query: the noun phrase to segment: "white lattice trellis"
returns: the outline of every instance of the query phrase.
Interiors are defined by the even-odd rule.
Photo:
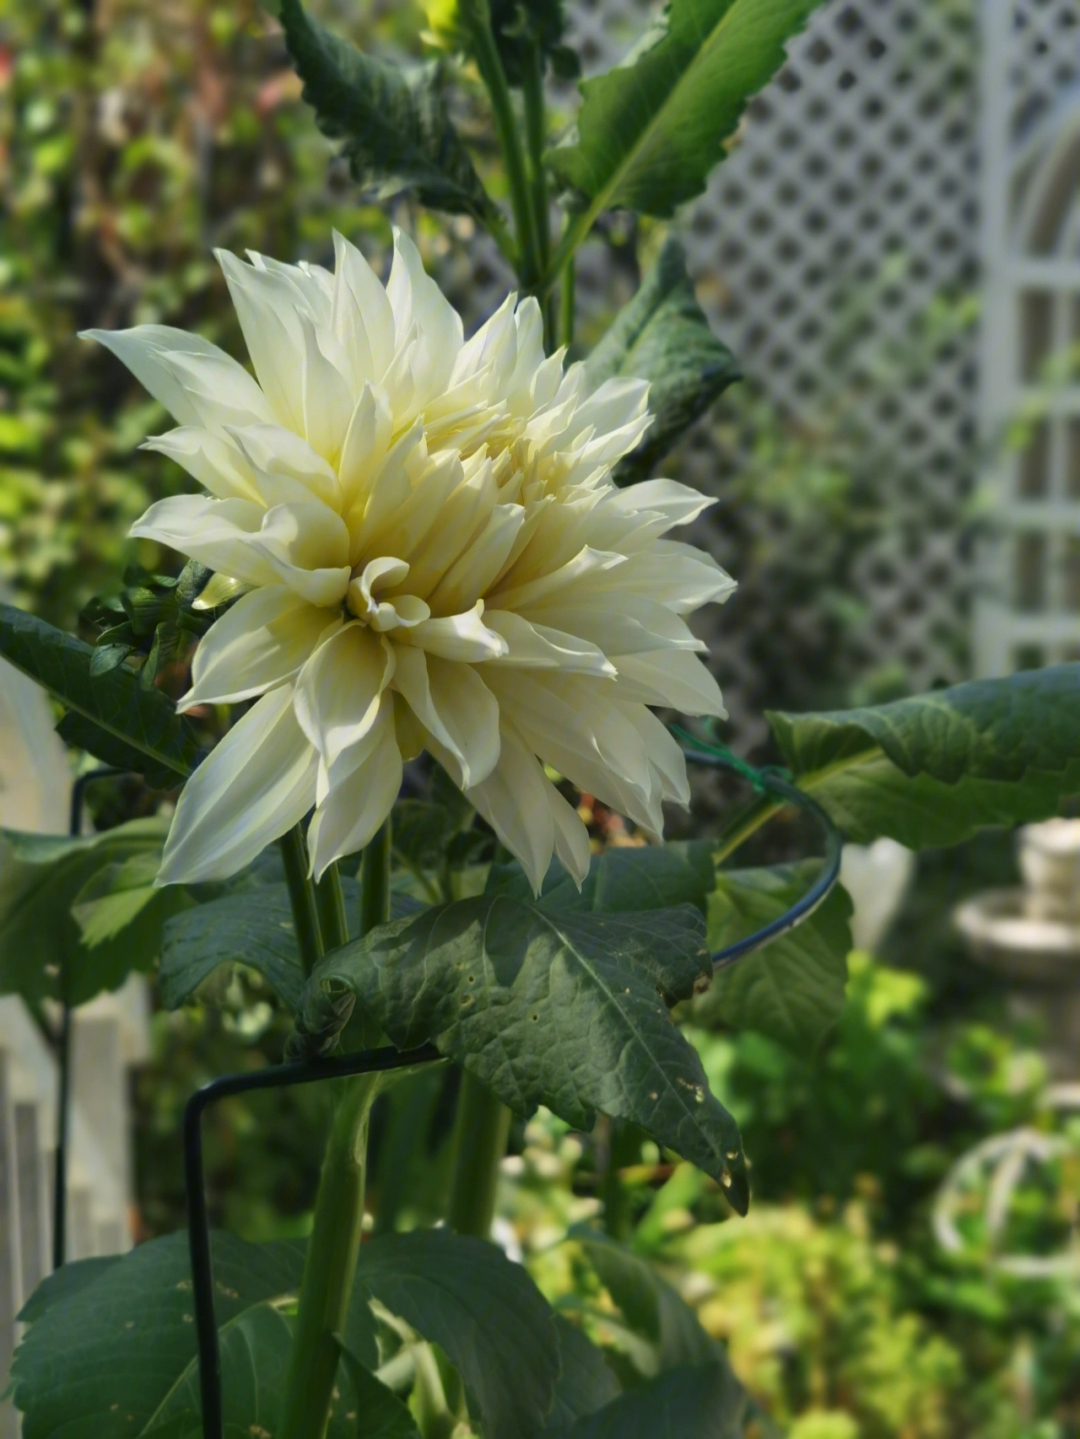
[[[855,583],[868,613],[861,642],[868,665],[900,661],[913,685],[959,677],[972,665],[983,671],[1057,656],[1080,645],[1080,388],[1058,388],[1027,452],[994,465],[996,517],[1009,536],[982,569],[984,595],[971,655],[969,505],[979,466],[1002,440],[1002,419],[1033,399],[1031,372],[1050,352],[1080,340],[1079,219],[1080,126],[1069,128],[1080,66],[1076,0],[831,0],[791,45],[787,67],[749,109],[736,147],[681,223],[702,302],[754,381],[796,421],[844,398],[854,407],[888,494],[889,522],[860,560]],[[641,0],[597,0],[571,6],[576,43],[590,72],[618,61],[644,22]],[[979,376],[976,336],[960,330],[908,368],[900,360],[937,297],[980,290],[986,307]],[[732,651],[755,617],[733,611],[721,646],[736,682],[728,687],[738,716],[741,684],[756,688],[751,664]],[[679,458],[692,481],[707,485],[719,463],[707,425]],[[975,443],[982,393],[982,447]]]

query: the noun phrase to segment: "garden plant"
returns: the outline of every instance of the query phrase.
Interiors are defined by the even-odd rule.
[[[154,963],[166,1006],[219,997],[223,965],[253,971],[294,1018],[285,1065],[223,1082],[188,1109],[191,1231],[150,1240],[123,1256],[61,1264],[28,1301],[10,1387],[28,1439],[324,1439],[732,1437],[769,1428],[725,1356],[619,1220],[619,1168],[644,1139],[703,1175],[732,1226],[752,1203],[753,1162],[683,1026],[707,1013],[810,1052],[844,1010],[850,903],[834,882],[839,834],[859,843],[887,835],[915,849],[958,844],[982,828],[1050,817],[1080,790],[1079,665],[1063,665],[852,710],[769,716],[780,766],[753,770],[720,743],[723,701],[685,617],[730,595],[734,583],[705,552],[672,537],[708,500],[654,471],[669,449],[738,373],[698,306],[675,238],[591,353],[572,362],[575,255],[601,216],[618,209],[663,222],[699,192],[736,137],[745,104],[777,70],[815,0],[673,0],[618,68],[584,82],[575,127],[553,134],[544,84],[577,74],[558,0],[436,0],[427,19],[444,59],[409,68],[358,51],[292,0],[281,0],[283,34],[319,126],[342,144],[358,187],[473,223],[516,271],[518,287],[471,337],[401,231],[385,278],[339,233],[322,237],[332,269],[282,256],[219,254],[255,373],[199,335],[159,325],[92,331],[177,422],[145,445],[187,471],[190,492],[155,502],[132,530],[187,558],[179,575],[140,574],[86,611],[94,645],[13,606],[0,606],[0,654],[46,688],[61,708],[64,741],[165,797],[158,814],[71,839],[5,835],[0,984],[39,1011],[78,1005]],[[252,1082],[332,1085],[334,1110],[309,1237],[261,1244],[205,1228],[198,1141],[202,1107]],[[558,1242],[589,1277],[596,1303],[551,1306],[527,1272],[491,1242],[496,1183],[512,1119],[542,1107],[577,1131],[603,1137],[605,1228],[577,1227]],[[365,1233],[369,1124],[375,1100],[450,1065],[459,1071],[440,1226]],[[728,766],[755,791],[715,838],[663,843],[664,805],[690,803],[687,759]],[[748,870],[730,861],[773,818],[802,810],[826,833],[827,856]],[[627,817],[645,843],[599,849],[576,805],[583,793]],[[498,149],[454,126],[454,87],[485,96]]]

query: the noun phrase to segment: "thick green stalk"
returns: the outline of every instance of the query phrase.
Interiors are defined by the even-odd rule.
[[[363,1215],[369,1113],[382,1077],[363,1074],[344,1083],[322,1169],[312,1231],[306,1257],[280,1431],[283,1439],[325,1439],[340,1354],[336,1337],[345,1327],[360,1246]]]
[[[309,877],[309,866],[306,842],[302,827],[298,824],[279,840],[290,899],[297,942],[305,975],[309,975],[324,951],[323,939],[314,887]]]
[[[325,951],[338,948],[348,942],[348,924],[337,862],[331,864],[315,886],[316,907]]]
[[[490,14],[486,0],[473,0],[464,19],[468,26],[473,56],[490,97],[496,131],[505,163],[520,255],[519,277],[526,286],[533,286],[541,277],[532,203],[523,149],[505,71],[491,29]]]
[[[463,1072],[455,1125],[453,1170],[447,1222],[459,1234],[489,1238],[494,1216],[500,1163],[505,1153],[510,1123],[510,1110],[478,1079],[467,1070]]]
[[[575,262],[572,255],[565,264],[562,275],[560,299],[560,320],[561,344],[568,348],[573,343],[575,323]]]
[[[543,60],[539,45],[533,44],[529,50],[523,73],[523,97],[530,180],[530,192],[536,238],[537,273],[542,275],[546,272],[550,259],[550,204],[544,159],[546,119],[543,86]],[[545,339],[545,348],[550,355],[557,346],[555,309],[550,296],[543,304]]]
[[[280,1433],[282,1439],[324,1439],[340,1354],[335,1336],[344,1328],[358,1260],[363,1218],[369,1112],[384,1077],[365,1074],[343,1082],[323,1165],[301,1288]],[[388,818],[364,852],[361,869],[361,936],[390,917],[390,822]],[[337,902],[328,886],[328,908],[336,912]]]
[[[390,912],[391,848],[391,819],[389,815],[363,852],[360,875],[361,890],[360,901],[360,938],[364,937],[370,930],[388,921]]]

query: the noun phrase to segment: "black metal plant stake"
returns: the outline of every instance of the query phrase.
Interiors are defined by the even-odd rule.
[[[201,1121],[204,1110],[221,1098],[250,1091],[408,1068],[445,1059],[431,1043],[407,1052],[388,1047],[345,1055],[289,1062],[264,1070],[221,1077],[196,1091],[186,1105],[183,1125],[185,1176],[203,1431],[204,1439],[223,1439],[223,1404],[218,1339],[213,1292],[213,1272],[203,1167]],[[757,770],[737,758],[726,747],[710,745],[676,730],[695,747],[684,752],[690,762],[734,771],[750,782],[759,792],[804,809],[815,818],[825,835],[826,849],[822,872],[808,892],[780,918],[712,955],[714,969],[725,968],[803,923],[825,900],[838,881],[843,837],[829,816],[812,798],[796,788],[784,772],[774,768]]]

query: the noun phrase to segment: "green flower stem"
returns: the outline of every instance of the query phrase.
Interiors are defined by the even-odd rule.
[[[307,848],[303,828],[298,824],[279,840],[292,910],[294,927],[304,973],[308,976],[324,952],[324,946],[314,886],[310,880]]]
[[[344,1329],[359,1252],[363,1222],[368,1126],[371,1106],[387,1076],[363,1075],[343,1082],[323,1165],[301,1288],[280,1432],[282,1439],[325,1439],[339,1358],[336,1336]],[[390,907],[390,819],[386,821],[364,852],[361,868],[361,936],[389,919]],[[327,887],[325,901],[332,923],[345,926],[336,866],[327,872],[335,877]],[[314,887],[307,881],[314,909]]]
[[[488,1238],[494,1216],[500,1162],[505,1154],[510,1122],[510,1110],[477,1078],[466,1069],[462,1076],[455,1127],[453,1169],[447,1222],[459,1234]]]
[[[534,43],[529,49],[523,76],[523,98],[530,181],[530,190],[536,239],[537,273],[545,274],[550,261],[550,206],[546,171],[544,161],[546,120],[543,86],[543,60],[539,45]],[[550,355],[557,346],[555,309],[550,297],[543,304],[545,339],[545,348]]]
[[[315,886],[315,899],[321,933],[325,952],[338,948],[348,942],[348,924],[337,862],[331,864]]]
[[[387,922],[390,916],[391,847],[391,819],[389,815],[363,852],[360,875],[361,892],[360,899],[360,937],[363,938],[372,929]]]
[[[520,254],[519,277],[526,286],[533,286],[541,278],[532,202],[521,139],[504,68],[492,32],[487,0],[481,4],[470,4],[468,17],[463,15],[469,29],[473,56],[490,97],[496,130],[505,163]]]
[[[560,322],[561,344],[569,348],[574,338],[575,318],[575,262],[572,255],[567,261],[562,272],[560,299]]]
[[[786,807],[784,803],[765,795],[761,795],[744,808],[718,838],[713,855],[714,863],[719,864],[737,850],[748,838],[777,813]]]
[[[282,1439],[325,1439],[340,1355],[336,1335],[344,1330],[359,1253],[363,1218],[369,1113],[383,1076],[365,1075],[344,1082],[322,1168],[312,1232],[306,1257],[280,1431]]]

